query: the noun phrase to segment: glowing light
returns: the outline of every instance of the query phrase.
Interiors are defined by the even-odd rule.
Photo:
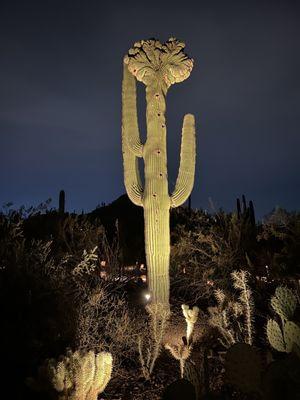
[[[151,296],[151,294],[149,293],[145,293],[145,298],[148,302],[150,300]]]
[[[145,265],[143,264],[140,265],[140,270],[146,270]]]
[[[136,266],[132,265],[128,266],[125,266],[124,269],[126,272],[134,271],[136,268]]]

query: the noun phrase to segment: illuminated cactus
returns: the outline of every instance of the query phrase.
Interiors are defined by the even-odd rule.
[[[86,352],[78,351],[72,352],[69,348],[65,355],[60,356],[59,359],[47,359],[39,368],[37,378],[28,378],[25,382],[34,390],[40,392],[52,392],[51,398],[59,400],[97,400],[99,394],[103,392],[111,378],[113,358],[111,354],[107,352],[96,353],[93,351]]]
[[[194,306],[191,310],[188,305],[184,305],[183,303],[182,308],[183,314],[185,318],[187,326],[186,335],[187,341],[189,345],[193,332],[195,323],[197,322],[199,312],[199,308],[196,306]]]
[[[165,116],[167,91],[172,84],[180,82],[188,78],[193,66],[193,61],[183,51],[185,44],[171,37],[166,43],[162,44],[156,40],[148,40],[135,43],[133,47],[124,58],[124,70],[122,92],[122,144],[124,168],[124,180],[127,193],[132,202],[144,208],[145,236],[145,245],[149,286],[153,302],[169,304],[169,277],[170,233],[169,218],[170,208],[179,206],[187,200],[193,188],[195,168],[195,125],[194,116],[190,114],[185,115],[183,122],[180,167],[174,191],[170,196],[168,190],[166,134],[166,125]],[[147,131],[147,138],[145,144],[141,143],[138,126],[136,102],[136,85],[135,78],[145,84],[147,107],[146,111]],[[144,168],[145,184],[142,188],[138,167],[138,158],[144,158]]]
[[[293,318],[297,305],[297,299],[293,291],[286,287],[280,286],[276,288],[275,295],[271,299],[271,305],[275,312],[280,316],[281,324],[272,319],[268,320],[267,325],[267,335],[269,342],[273,348],[280,352],[284,352],[289,353],[298,348],[300,348],[300,328],[297,324],[289,320]]]

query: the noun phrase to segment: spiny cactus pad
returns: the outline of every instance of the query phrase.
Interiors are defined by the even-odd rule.
[[[284,352],[286,351],[286,347],[281,329],[279,325],[275,320],[272,319],[267,321],[267,336],[270,343],[273,348],[280,352]]]
[[[283,320],[287,320],[292,319],[293,316],[296,308],[297,303],[297,299],[293,291],[286,287],[280,286],[276,288],[275,294],[271,299],[271,305],[274,310]]]
[[[128,64],[129,71],[140,81],[147,85],[151,84],[155,81],[159,81],[165,85],[167,90],[172,84],[181,82],[189,77],[190,74],[193,67],[193,60],[186,55],[183,51],[185,44],[174,38],[170,38],[168,41],[162,44],[157,40],[153,39],[140,41],[134,44],[133,48],[130,49],[127,56],[125,57],[124,62]]]
[[[237,343],[230,348],[226,353],[225,372],[225,378],[227,382],[238,387],[241,390],[246,393],[257,392],[259,389],[261,383],[262,363],[259,352],[253,347],[244,343]]]
[[[291,352],[293,349],[295,344],[299,348],[300,346],[300,327],[295,323],[291,321],[287,321],[284,326],[284,336],[286,347],[286,352]]]

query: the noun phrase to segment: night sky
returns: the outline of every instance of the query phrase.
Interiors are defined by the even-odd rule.
[[[197,126],[197,172],[192,198],[193,206],[209,209],[210,198],[216,207],[231,211],[235,206],[235,198],[244,194],[254,201],[259,218],[278,205],[292,211],[300,208],[300,112],[300,7],[298,1],[208,1],[181,1],[177,6],[175,1],[100,1],[32,0],[22,1],[2,0],[0,7],[0,155],[0,205],[12,201],[16,207],[35,205],[51,197],[53,207],[57,206],[59,189],[66,190],[66,208],[70,211],[92,210],[102,202],[109,203],[124,193],[121,147],[121,89],[123,56],[135,41],[154,37],[164,41],[172,35],[186,42],[186,53],[195,59],[194,69],[189,79],[171,88],[167,98],[168,158],[170,189],[174,186],[178,168],[181,127],[183,115],[188,112],[195,113]],[[142,131],[145,131],[145,100],[139,101]],[[143,97],[143,87],[139,85],[139,95]]]

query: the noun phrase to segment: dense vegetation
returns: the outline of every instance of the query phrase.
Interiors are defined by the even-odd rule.
[[[300,214],[276,209],[261,222],[255,222],[253,204],[237,203],[237,212],[227,213],[220,211],[212,214],[183,207],[174,210],[171,216],[171,314],[158,307],[145,306],[146,285],[142,278],[145,273],[140,265],[144,263],[143,220],[140,209],[130,204],[125,196],[110,205],[101,207],[89,214],[76,215],[40,207],[28,210],[4,209],[0,216],[0,290],[2,310],[1,340],[3,349],[4,383],[14,399],[45,399],[50,398],[71,399],[96,399],[99,392],[104,399],[194,399],[218,398],[223,399],[272,399],[280,398],[300,399],[299,381],[300,333],[299,325],[300,239]],[[90,386],[89,394],[85,397],[66,389],[66,381],[78,381],[77,370],[83,363],[102,363],[102,388]],[[65,379],[57,379],[63,365]],[[109,368],[111,353],[113,361],[111,380]],[[190,309],[182,303],[195,307]]]

